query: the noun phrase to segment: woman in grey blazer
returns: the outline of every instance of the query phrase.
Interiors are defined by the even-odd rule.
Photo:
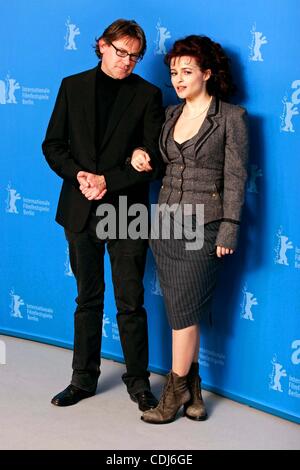
[[[167,168],[159,196],[159,205],[163,226],[158,235],[152,231],[151,247],[154,255],[172,334],[173,349],[172,365],[158,407],[144,412],[142,419],[146,422],[160,424],[173,421],[182,404],[188,418],[200,421],[208,418],[201,394],[201,381],[199,374],[200,318],[210,313],[212,297],[221,260],[224,256],[232,254],[236,248],[247,173],[248,138],[247,133],[246,112],[243,108],[226,102],[234,90],[229,67],[229,61],[221,46],[207,37],[193,35],[176,41],[164,60],[170,68],[172,84],[179,98],[183,100],[181,104],[168,107],[160,138],[160,150]],[[151,171],[149,158],[132,159],[131,165],[138,171]],[[197,244],[192,248],[188,248],[186,227],[187,223],[196,234]],[[199,207],[204,207],[204,218],[198,221]],[[170,222],[170,237],[164,229],[168,225],[166,221]],[[178,230],[183,228],[183,237],[178,237]]]

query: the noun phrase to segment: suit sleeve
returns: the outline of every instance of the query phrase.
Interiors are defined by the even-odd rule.
[[[151,165],[153,169],[151,172],[138,172],[130,164],[131,155],[128,156],[127,163],[123,166],[118,166],[110,170],[107,170],[103,172],[106,182],[107,190],[111,192],[118,191],[137,184],[154,180],[162,175],[164,167],[159,151],[158,143],[161,129],[164,118],[164,113],[162,105],[162,96],[161,91],[157,89],[157,91],[151,95],[144,112],[140,147],[145,149],[151,158]]]
[[[65,180],[67,180],[76,186],[78,186],[77,177],[76,179],[77,174],[82,168],[76,163],[72,157],[69,146],[68,115],[68,105],[64,80],[63,80],[60,87],[52,114],[49,123],[46,133],[45,139],[42,145],[43,154],[52,170],[59,176]]]
[[[248,148],[248,137],[247,112],[241,108],[236,108],[228,119],[227,124],[225,148],[224,175],[223,210],[223,218],[220,226],[215,245],[217,245],[232,249],[236,248],[237,244],[242,208],[244,200],[245,186],[247,178]]]

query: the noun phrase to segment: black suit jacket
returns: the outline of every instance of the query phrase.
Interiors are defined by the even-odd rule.
[[[159,89],[137,75],[133,74],[126,78],[114,103],[100,150],[100,154],[96,155],[95,137],[96,97],[96,68],[63,79],[58,94],[55,105],[42,146],[43,152],[49,165],[63,180],[56,217],[56,221],[67,229],[76,232],[83,230],[91,209],[92,202],[87,200],[82,194],[76,177],[78,172],[82,170],[105,176],[107,191],[105,196],[99,203],[116,202],[119,195],[127,195],[129,203],[148,203],[148,182],[160,176],[163,166],[159,154],[158,143],[160,131],[164,117],[161,93]],[[135,171],[130,164],[130,158],[133,150],[138,147],[143,147],[150,154],[153,171],[148,173]]]

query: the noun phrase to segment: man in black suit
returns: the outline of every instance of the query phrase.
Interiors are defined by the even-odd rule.
[[[49,165],[63,180],[57,212],[56,221],[64,227],[69,246],[71,267],[77,282],[78,295],[76,302],[72,384],[52,399],[53,404],[59,406],[70,406],[95,394],[100,371],[100,359],[104,294],[104,254],[106,246],[110,257],[117,312],[117,319],[126,366],[126,372],[122,377],[132,400],[136,402],[142,411],[156,406],[157,402],[150,389],[148,366],[148,333],[146,312],[143,306],[144,297],[143,278],[146,258],[147,240],[141,238],[135,239],[111,236],[106,240],[97,238],[96,227],[99,221],[96,208],[103,203],[111,203],[119,216],[119,196],[127,197],[127,206],[137,203],[148,204],[149,181],[157,177],[161,168],[158,147],[158,139],[163,118],[161,93],[159,89],[132,72],[137,62],[143,57],[146,47],[146,40],[143,30],[136,22],[120,19],[107,27],[100,38],[96,40],[96,53],[100,60],[96,68],[63,79],[43,144],[43,152]],[[131,156],[148,154],[152,171],[141,173],[135,170],[130,164]]]

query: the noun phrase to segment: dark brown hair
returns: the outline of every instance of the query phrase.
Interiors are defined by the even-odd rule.
[[[101,36],[95,39],[95,44],[94,46],[95,52],[99,59],[101,59],[102,55],[100,51],[98,41],[103,38],[107,43],[117,40],[126,36],[140,40],[140,49],[139,53],[141,58],[144,56],[146,49],[146,39],[145,34],[142,28],[133,20],[119,19],[115,21],[105,29]]]
[[[166,55],[164,61],[169,67],[173,58],[185,56],[189,56],[195,58],[202,72],[208,69],[211,69],[211,76],[206,83],[207,91],[209,95],[217,96],[222,99],[227,100],[236,91],[236,87],[233,83],[229,65],[230,60],[226,55],[221,45],[213,41],[209,37],[198,35],[191,35],[176,41],[171,49]]]

